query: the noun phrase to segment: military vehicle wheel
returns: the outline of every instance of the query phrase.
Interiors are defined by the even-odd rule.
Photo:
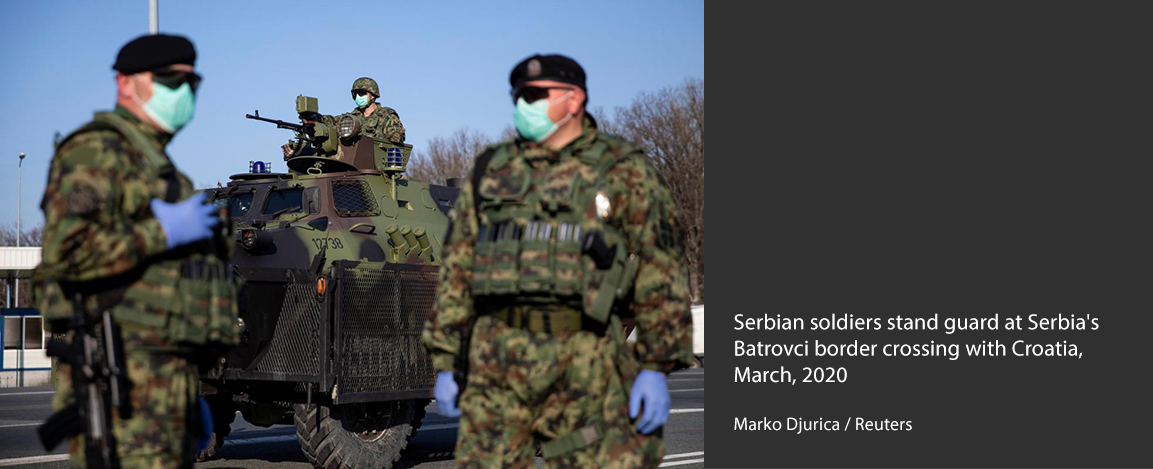
[[[344,468],[381,467],[388,469],[397,461],[424,415],[425,400],[327,406],[296,404],[294,419],[297,431],[297,438],[306,456],[316,468]]]
[[[196,461],[201,462],[208,460],[216,454],[217,449],[223,446],[225,437],[229,436],[231,429],[231,425],[234,421],[236,416],[236,409],[231,400],[231,395],[224,395],[215,394],[206,397],[212,410],[214,425],[214,429],[209,446],[197,454]]]

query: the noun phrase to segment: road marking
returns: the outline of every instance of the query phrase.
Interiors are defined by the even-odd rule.
[[[0,467],[30,464],[46,463],[51,462],[64,461],[69,459],[69,454],[54,454],[50,455],[28,457],[7,459],[0,460]]]
[[[24,392],[4,393],[0,394],[0,397],[8,396],[27,395],[53,394],[56,392],[54,391],[39,391],[35,392]]]
[[[684,460],[680,461],[666,462],[659,465],[658,467],[668,467],[699,463],[703,463],[705,460],[703,457],[698,459]]]
[[[703,388],[695,388],[693,389],[678,389],[668,391],[670,392],[681,392],[698,391],[702,391],[705,389]]]
[[[30,426],[36,426],[41,424],[41,422],[34,422],[32,423],[10,424],[0,425],[0,428],[23,427]]]
[[[670,412],[671,414],[688,413],[698,412],[702,412],[706,409],[700,408],[688,408],[686,409],[671,409]]]
[[[697,456],[703,456],[705,452],[701,451],[696,452],[685,453],[673,454],[664,456],[664,459],[674,459],[690,457]]]

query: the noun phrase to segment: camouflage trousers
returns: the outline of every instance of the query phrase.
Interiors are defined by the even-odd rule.
[[[131,388],[129,395],[132,412],[130,419],[121,419],[116,409],[112,409],[112,423],[117,453],[123,469],[191,468],[194,460],[195,430],[199,428],[198,385],[198,373],[194,364],[183,358],[169,355],[129,351],[125,357]],[[70,365],[58,363],[55,373],[56,391],[52,407],[57,411],[73,401]],[[76,436],[68,441],[72,467],[85,467],[83,436]]]
[[[470,366],[468,382],[460,397],[461,421],[455,455],[459,467],[533,467],[538,443],[547,443],[598,423],[602,431],[600,438],[590,444],[544,459],[548,467],[571,467],[638,468],[659,466],[665,451],[660,433],[648,436],[639,434],[627,415],[629,391],[638,371],[631,350],[611,338],[583,332],[555,336],[511,328],[499,319],[487,316],[478,319],[474,332],[469,357]]]

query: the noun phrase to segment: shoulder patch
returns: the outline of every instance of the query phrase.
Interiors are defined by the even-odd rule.
[[[83,184],[73,188],[67,195],[67,213],[72,216],[84,217],[94,212],[97,206],[97,200],[98,196],[95,190],[87,184]]]

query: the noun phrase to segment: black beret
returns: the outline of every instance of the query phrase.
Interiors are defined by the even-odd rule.
[[[112,68],[122,73],[130,74],[153,70],[174,64],[182,64],[195,65],[196,53],[193,45],[186,37],[160,34],[141,36],[129,42],[122,47]]]
[[[557,54],[549,55],[541,55],[537,54],[527,58],[516,65],[510,74],[510,83],[515,93],[526,81],[543,80],[551,80],[576,85],[587,92],[585,72],[579,63],[569,57]]]

